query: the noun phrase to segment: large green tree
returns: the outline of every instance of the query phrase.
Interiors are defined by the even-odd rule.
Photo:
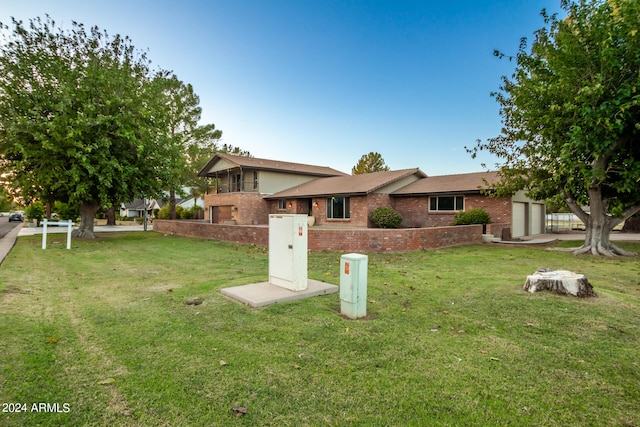
[[[69,29],[59,28],[49,16],[30,20],[28,24],[13,19],[11,26],[2,25],[2,39],[0,47],[0,153],[3,170],[20,189],[25,200],[37,198],[47,201],[57,200],[80,206],[81,225],[74,235],[93,238],[93,222],[98,206],[118,200],[130,200],[141,195],[152,196],[159,193],[165,183],[173,177],[166,161],[177,157],[179,149],[166,135],[167,123],[164,88],[169,73],[159,70],[152,70],[146,54],[136,49],[128,37],[112,36],[96,27],[88,28],[74,21]]]
[[[636,0],[581,0],[576,2],[561,1],[564,18],[542,12],[545,26],[535,32],[535,38],[529,50],[526,39],[522,40],[516,59],[516,70],[510,78],[504,77],[499,92],[493,94],[500,104],[504,127],[500,136],[481,142],[471,151],[487,150],[502,159],[499,167],[503,178],[499,189],[505,193],[527,188],[530,195],[539,199],[562,198],[570,210],[586,224],[586,238],[582,247],[575,252],[610,256],[630,254],[610,242],[610,234],[614,227],[640,210],[640,32],[640,3]],[[505,57],[497,51],[496,56]]]
[[[389,169],[384,160],[381,154],[377,152],[372,152],[363,155],[352,169],[352,175],[369,173],[383,171],[388,171]]]
[[[199,164],[202,154],[216,149],[218,141],[223,133],[212,124],[199,125],[202,110],[199,104],[199,99],[192,86],[181,81],[174,76],[165,80],[165,93],[168,99],[166,106],[167,118],[167,137],[172,145],[180,147],[180,152],[176,152],[174,158],[167,159],[171,167],[173,178],[166,183],[169,193],[170,219],[176,219],[176,193],[181,193],[184,187],[194,188],[194,164]]]

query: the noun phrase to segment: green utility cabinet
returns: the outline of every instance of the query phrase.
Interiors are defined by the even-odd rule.
[[[341,313],[347,317],[354,319],[366,317],[367,285],[368,257],[362,254],[350,253],[341,256],[340,269],[340,287]]]

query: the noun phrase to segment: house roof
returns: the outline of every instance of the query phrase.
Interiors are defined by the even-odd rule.
[[[339,195],[365,195],[397,182],[414,174],[419,178],[423,178],[427,175],[417,168],[392,171],[388,171],[354,175],[348,175],[316,179],[291,188],[265,197],[267,199],[294,198],[319,197]]]
[[[323,176],[341,176],[348,175],[343,172],[328,167],[266,159],[251,157],[234,155],[223,153],[216,153],[212,158],[199,172],[197,176],[213,176],[215,172],[226,171],[237,167],[248,168],[256,170],[265,170],[306,175]],[[218,169],[215,168],[217,163],[226,163],[226,166],[218,165]],[[231,167],[228,166],[231,162]]]
[[[407,196],[431,194],[445,194],[478,193],[483,189],[489,189],[491,183],[497,183],[500,179],[498,172],[476,172],[478,173],[456,174],[452,175],[432,176],[419,180],[391,193],[392,196]]]
[[[143,199],[135,198],[137,199],[133,199],[131,202],[125,203],[123,204],[125,209],[132,210],[145,210],[145,202]],[[147,209],[153,203],[153,199],[146,199],[147,203],[147,205],[146,203]]]

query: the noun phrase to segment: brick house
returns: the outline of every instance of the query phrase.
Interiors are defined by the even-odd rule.
[[[530,199],[521,191],[510,197],[491,197],[486,194],[491,188],[491,184],[499,181],[498,172],[479,172],[475,173],[434,176],[415,182],[396,191],[391,195],[395,201],[394,207],[403,218],[403,226],[416,227],[429,227],[450,225],[457,211],[481,208],[488,212],[492,221],[487,228],[487,232],[499,237],[503,237],[503,230],[512,237],[517,237],[545,233],[545,203]]]
[[[489,189],[499,178],[496,172],[486,172],[428,177],[418,168],[357,175],[348,175],[332,168],[223,154],[218,153],[202,170],[199,175],[213,178],[213,188],[205,197],[205,221],[212,223],[248,225],[268,223],[268,215],[272,213],[287,213],[306,214],[313,217],[316,225],[344,226],[365,228],[372,226],[368,217],[375,208],[385,206],[395,209],[403,219],[402,227],[433,227],[450,225],[457,211],[483,207],[493,219],[487,231],[499,237],[506,235],[517,237],[544,232],[545,204],[526,198],[521,191],[512,197],[497,198],[488,196],[482,189]]]
[[[419,168],[403,170],[388,171],[357,175],[349,175],[317,179],[268,196],[264,199],[271,201],[271,211],[287,213],[310,213],[315,219],[315,223],[319,225],[344,225],[352,227],[372,227],[369,216],[377,207],[384,206],[393,207],[394,202],[391,196],[395,191],[427,177]]]
[[[315,179],[348,175],[333,168],[234,155],[222,153],[216,153],[212,158],[201,170],[198,175],[211,179],[212,187],[204,197],[205,209],[205,220],[211,223],[220,223],[244,225],[261,224],[268,224],[268,216],[272,209],[271,204],[263,197]],[[308,213],[309,205],[304,212],[304,206],[295,206],[300,213]]]

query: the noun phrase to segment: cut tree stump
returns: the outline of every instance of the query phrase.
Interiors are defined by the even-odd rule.
[[[559,270],[539,269],[533,274],[528,276],[525,284],[523,288],[524,290],[532,293],[545,290],[562,295],[572,295],[578,297],[597,297],[597,296],[587,278],[582,274],[578,274],[564,270]]]

